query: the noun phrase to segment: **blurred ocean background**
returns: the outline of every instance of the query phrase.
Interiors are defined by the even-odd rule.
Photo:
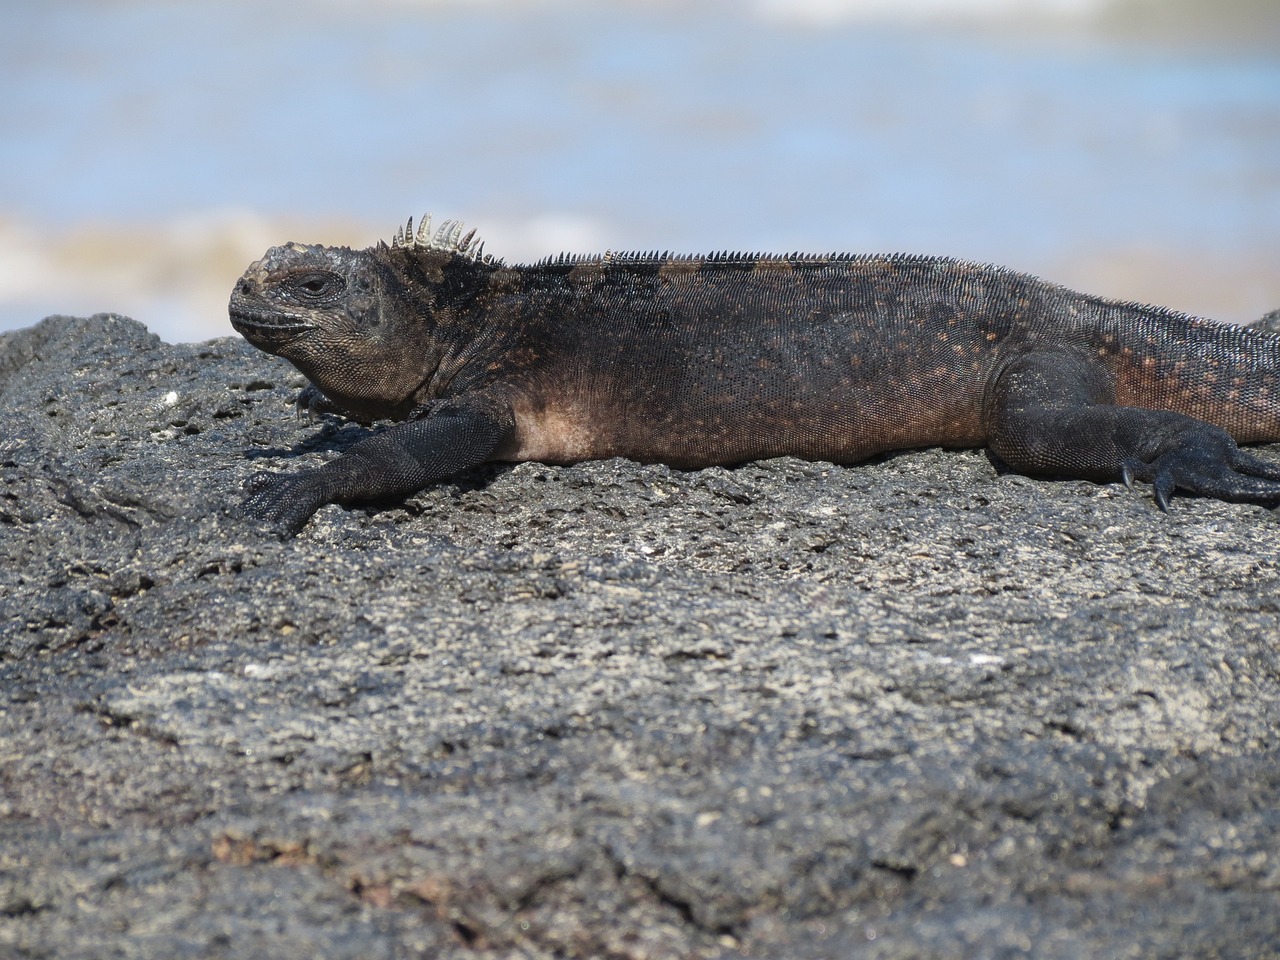
[[[265,0],[56,0],[0,3],[0,329],[29,325],[49,313],[127,312],[173,342],[231,334],[224,305],[246,263],[283,240],[368,245],[425,210],[478,227],[490,253],[518,262],[553,253],[628,249],[922,252],[1000,262],[1087,290],[1245,323],[1280,304],[1280,3],[1275,0],[626,0]]]

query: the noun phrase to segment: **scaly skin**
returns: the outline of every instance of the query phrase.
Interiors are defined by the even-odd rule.
[[[230,299],[231,322],[252,344],[291,361],[311,382],[299,407],[340,411],[359,420],[401,420],[318,470],[254,479],[246,510],[293,533],[324,503],[401,498],[467,467],[489,460],[570,462],[615,456],[692,468],[784,455],[849,464],[884,451],[926,446],[988,446],[1012,468],[1034,475],[1151,482],[1163,510],[1175,489],[1229,500],[1280,503],[1280,466],[1237,449],[1236,442],[1280,440],[1280,337],[1264,328],[1234,328],[1155,307],[1087,296],[999,267],[921,256],[602,255],[511,267],[488,257],[452,223],[433,235],[425,228],[367,250],[287,244],[248,267]]]

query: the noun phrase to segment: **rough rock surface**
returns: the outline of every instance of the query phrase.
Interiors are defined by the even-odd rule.
[[[232,339],[168,346],[125,317],[58,318],[0,337],[0,955],[22,957],[975,957],[1274,956],[1280,949],[1280,580],[1277,517],[1262,508],[1180,497],[1164,516],[1143,491],[1007,475],[982,452],[920,451],[849,469],[785,460],[688,473],[618,461],[486,468],[382,510],[323,509],[297,539],[281,542],[233,515],[241,484],[253,471],[323,461],[364,433],[356,424],[298,421],[290,404],[302,381],[291,368]]]

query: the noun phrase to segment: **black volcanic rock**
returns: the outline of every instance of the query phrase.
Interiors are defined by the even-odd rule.
[[[354,423],[299,421],[291,403],[303,382],[292,368],[231,339],[173,347],[124,317],[56,318],[0,337],[0,784],[0,955],[22,957],[732,957],[1274,956],[1280,949],[1279,573],[1276,517],[1262,508],[1180,497],[1168,515],[1122,487],[1005,476],[983,452],[922,451],[848,469],[787,459],[691,473],[625,462],[487,467],[380,510],[325,507],[295,540],[280,541],[234,515],[242,483],[255,471],[322,461],[366,432]]]

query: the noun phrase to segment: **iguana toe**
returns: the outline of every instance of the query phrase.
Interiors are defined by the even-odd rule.
[[[1153,483],[1155,501],[1161,510],[1167,511],[1175,490],[1231,501],[1260,502],[1272,501],[1280,503],[1280,466],[1240,450],[1222,431],[1206,426],[1203,430],[1180,437],[1178,444],[1147,463],[1131,459],[1122,464],[1122,478],[1130,487],[1134,478]]]
[[[244,486],[248,494],[241,503],[241,515],[263,523],[286,536],[295,535],[317,509],[327,501],[327,489],[314,470],[295,474],[274,474],[264,471],[252,475]]]

